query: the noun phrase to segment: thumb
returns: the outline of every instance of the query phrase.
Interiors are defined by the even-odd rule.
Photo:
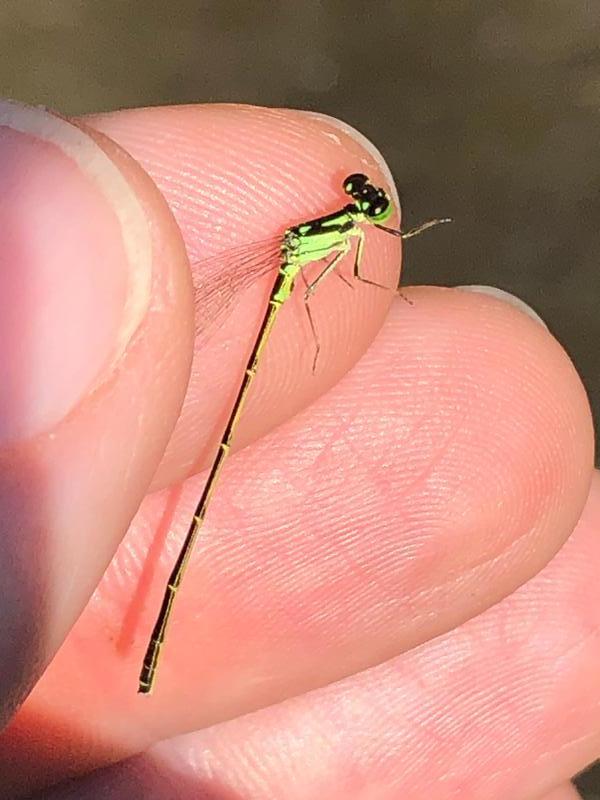
[[[91,594],[135,512],[160,459],[179,412],[189,374],[193,333],[191,285],[185,251],[178,229],[158,190],[137,164],[109,139],[41,109],[3,101],[0,105],[0,167],[3,175],[0,208],[0,697],[0,719],[6,719],[50,659]]]

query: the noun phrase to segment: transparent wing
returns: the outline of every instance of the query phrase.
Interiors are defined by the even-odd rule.
[[[195,289],[195,303],[196,325],[199,334],[205,333],[212,324],[225,313],[237,294],[267,273],[277,270],[281,260],[281,236],[275,236],[270,238],[232,248],[203,259],[193,260],[192,267]]]

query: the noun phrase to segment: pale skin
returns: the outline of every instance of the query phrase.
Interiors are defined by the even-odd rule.
[[[15,625],[0,649],[5,715],[22,699],[64,639],[58,654],[0,740],[0,772],[7,796],[35,791],[70,774],[111,765],[45,797],[131,797],[134,790],[156,798],[208,796],[220,800],[390,798],[575,798],[568,779],[600,754],[600,590],[598,586],[600,483],[592,470],[593,436],[585,392],[568,358],[545,328],[508,304],[479,294],[430,288],[404,289],[411,306],[370,285],[352,289],[330,274],[315,296],[312,310],[322,346],[315,375],[302,293],[279,326],[185,581],[154,696],[136,696],[139,663],[174,553],[202,486],[203,474],[223,425],[224,407],[250,343],[246,332],[258,323],[269,278],[237,297],[227,314],[194,341],[193,300],[180,230],[191,255],[224,247],[232,226],[241,227],[239,243],[259,239],[266,215],[277,229],[338,207],[339,177],[362,170],[384,185],[388,179],[372,153],[335,122],[291,112],[190,107],[119,112],[85,120],[126,176],[152,225],[153,299],[140,324],[141,335],[96,393],[86,394],[51,432],[14,443],[3,468],[3,564],[33,538],[44,557],[27,561],[26,581],[3,580],[2,625]],[[376,281],[394,286],[399,271],[396,243],[368,233],[365,246]],[[207,228],[207,199],[216,196],[218,225]],[[56,221],[65,237],[79,224],[74,217]],[[376,340],[353,371],[343,377],[382,327]],[[23,465],[23,481],[13,487],[15,464]],[[99,438],[104,448],[84,469]],[[42,512],[45,536],[35,541]],[[247,186],[260,187],[250,203]],[[340,271],[351,279],[352,262]]]

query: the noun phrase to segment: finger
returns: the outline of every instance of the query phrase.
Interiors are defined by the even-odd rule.
[[[52,767],[60,774],[137,750],[171,733],[193,729],[274,702],[380,662],[450,628],[497,601],[543,566],[572,530],[587,493],[593,451],[588,403],[569,360],[544,329],[508,305],[480,295],[429,289],[413,292],[414,307],[398,304],[369,353],[343,381],[303,415],[232,460],[180,593],[155,696],[141,700],[134,694],[141,656],[168,570],[203,481],[191,480],[175,504],[165,493],[150,498],[85,613],[4,740],[3,760],[12,757],[16,745],[31,777],[37,763],[51,770],[42,743],[52,736]],[[144,574],[141,569],[153,536],[161,540],[160,514],[173,532],[163,559]]]
[[[364,138],[337,120],[296,111],[223,105],[139,109],[88,118],[87,122],[116,140],[134,156],[155,181],[172,208],[181,229],[193,264],[200,305],[209,301],[218,266],[197,261],[238,246],[281,235],[287,226],[342,208],[348,199],[340,189],[348,173],[365,172],[378,184],[393,192],[393,182],[381,157]],[[295,414],[335,384],[365,350],[379,329],[395,293],[361,285],[351,290],[334,275],[321,285],[311,301],[320,347],[316,376],[311,372],[315,349],[301,291],[296,292],[277,322],[277,331],[261,362],[253,391],[236,434],[234,448],[244,447]],[[184,408],[153,487],[169,485],[208,465],[220,437],[265,308],[273,277],[270,273],[236,300],[234,311],[197,336],[193,371]],[[364,274],[387,286],[397,287],[401,240],[374,230],[364,257]],[[346,274],[351,275],[352,257],[345,263]],[[308,274],[313,275],[324,266],[318,263]],[[400,225],[397,214],[389,224]]]
[[[191,296],[184,248],[176,225],[161,196],[139,167],[115,144],[42,109],[5,102],[0,105],[0,153],[3,175],[0,289],[0,386],[0,500],[1,516],[0,585],[0,719],[5,719],[39,674],[84,606],[135,512],[158,463],[182,401],[191,356]]]
[[[352,678],[243,718],[157,745],[149,752],[44,796],[51,800],[108,796],[115,800],[136,793],[159,800],[165,797],[250,797],[261,800],[284,796],[290,800],[370,798],[385,800],[408,797],[448,800],[457,797],[483,797],[493,800],[570,796],[566,781],[598,755],[600,744],[600,679],[597,666],[600,655],[600,591],[596,566],[600,557],[600,476],[596,476],[587,506],[575,532],[554,560],[536,577],[493,608],[443,637]]]

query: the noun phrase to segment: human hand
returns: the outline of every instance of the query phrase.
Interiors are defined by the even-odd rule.
[[[543,327],[509,305],[481,294],[430,288],[406,290],[414,305],[395,302],[377,339],[352,371],[341,378],[374,337],[391,303],[381,290],[329,281],[314,299],[323,352],[316,377],[301,367],[310,343],[300,301],[280,320],[243,423],[237,446],[253,443],[232,460],[219,487],[177,603],[154,696],[135,694],[139,664],[170,566],[206,476],[189,478],[181,491],[167,488],[209,462],[268,290],[268,277],[240,295],[230,314],[196,336],[193,376],[186,390],[194,340],[193,299],[180,229],[192,258],[228,247],[234,229],[241,244],[279,232],[287,225],[338,206],[336,177],[361,170],[389,183],[382,165],[360,140],[331,120],[295,112],[211,106],[119,112],[85,120],[109,140],[77,139],[77,154],[95,177],[78,176],[69,157],[5,131],[4,303],[19,313],[5,314],[2,480],[3,535],[1,675],[7,716],[63,641],[59,652],[0,740],[3,796],[12,798],[78,773],[139,754],[44,797],[203,796],[229,800],[273,798],[538,797],[555,786],[568,797],[567,779],[598,754],[598,609],[596,524],[600,509],[597,478],[588,497],[593,448],[590,415],[583,389],[567,357]],[[385,236],[368,237],[368,265],[392,286],[397,274],[397,255]],[[152,486],[121,545],[121,536],[152,481]],[[77,130],[57,120],[64,141]],[[570,534],[576,531],[555,559],[536,576]],[[41,274],[41,287],[21,280]],[[199,282],[211,304],[210,283]],[[138,163],[111,144],[114,138]]]

